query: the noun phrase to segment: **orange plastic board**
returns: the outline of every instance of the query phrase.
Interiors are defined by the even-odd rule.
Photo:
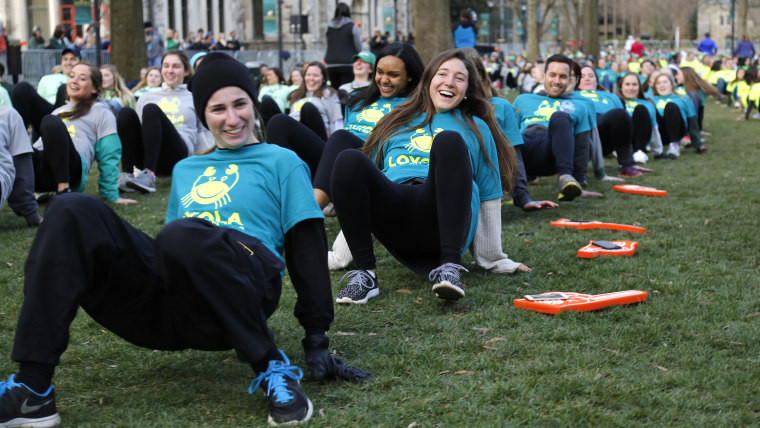
[[[604,249],[593,244],[594,241],[589,241],[589,244],[581,248],[577,252],[577,256],[581,258],[594,258],[600,256],[630,256],[634,255],[638,247],[638,242],[632,241],[611,241],[609,242],[622,248],[616,249]]]
[[[608,306],[629,304],[641,302],[647,300],[647,292],[638,290],[628,290],[616,292],[596,295],[592,295],[569,292],[560,292],[567,296],[567,299],[558,299],[540,300],[541,295],[531,296],[539,300],[520,299],[514,299],[514,306],[516,307],[548,314],[559,314],[560,312],[569,310],[580,312],[597,310]],[[543,294],[558,294],[559,292],[551,292]]]
[[[653,196],[658,196],[663,197],[667,195],[667,190],[661,190],[651,187],[627,184],[623,185],[614,185],[613,190],[620,192],[626,193],[646,195]]]
[[[603,222],[599,221],[579,220],[572,220],[563,218],[551,222],[550,226],[561,228],[571,228],[584,230],[597,229],[603,229],[623,231],[642,233],[646,232],[646,228],[629,225]]]

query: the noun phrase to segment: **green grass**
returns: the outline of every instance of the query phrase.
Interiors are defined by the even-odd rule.
[[[589,190],[604,192],[604,198],[581,198],[554,210],[528,213],[507,205],[503,209],[505,252],[534,269],[530,274],[494,275],[473,267],[466,276],[467,297],[450,305],[435,298],[427,281],[417,278],[377,246],[381,295],[364,306],[336,307],[331,348],[350,363],[372,371],[378,379],[373,383],[316,382],[307,375],[302,385],[316,406],[311,426],[525,426],[760,426],[760,239],[760,174],[756,173],[760,150],[758,121],[735,122],[736,114],[708,102],[705,128],[714,134],[705,141],[711,151],[701,156],[687,150],[679,161],[649,161],[655,172],[630,181],[669,190],[665,199],[612,192],[612,183],[591,180]],[[133,346],[107,332],[81,311],[72,327],[71,343],[56,374],[58,408],[66,426],[263,426],[267,417],[263,394],[245,394],[253,373],[230,352],[157,352]],[[23,298],[23,266],[34,232],[6,208],[0,214],[0,376],[17,370],[9,358],[16,321]],[[639,288],[650,293],[646,303],[585,313],[566,313],[554,317],[514,308],[511,300],[528,294],[553,290],[595,293]],[[270,320],[279,344],[295,364],[304,366],[300,342],[303,332],[292,314],[295,296],[286,276],[281,307]],[[154,235],[162,225],[168,194],[168,180],[160,180],[157,195],[137,195],[138,205],[113,208],[138,227]],[[636,255],[629,258],[577,259],[576,250],[592,239],[632,239],[641,243]],[[551,228],[548,222],[558,218],[593,219],[646,226],[646,235],[607,231],[580,231]],[[534,199],[556,199],[556,178],[546,177],[530,188]],[[330,239],[338,232],[337,220],[326,220]],[[333,292],[337,293],[341,272],[333,273]],[[615,161],[606,161],[608,174],[615,173]]]

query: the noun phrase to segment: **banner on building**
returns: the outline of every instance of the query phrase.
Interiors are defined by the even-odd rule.
[[[490,13],[481,13],[479,17],[479,36],[490,36]]]
[[[277,0],[263,0],[263,34],[277,34]]]
[[[92,4],[91,0],[75,0],[74,2],[75,12],[75,25],[84,25],[92,23]]]
[[[393,35],[395,30],[394,29],[394,19],[395,11],[393,7],[384,7],[383,11],[383,15],[384,31]]]

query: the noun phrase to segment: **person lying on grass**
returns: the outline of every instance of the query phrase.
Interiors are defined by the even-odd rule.
[[[269,425],[294,424],[310,420],[314,407],[301,388],[302,369],[291,364],[285,353],[279,349],[266,322],[278,306],[285,265],[298,295],[294,312],[307,334],[302,342],[308,365],[315,379],[340,378],[357,382],[373,376],[329,355],[326,332],[334,320],[323,217],[313,197],[308,169],[291,151],[257,141],[254,135],[255,115],[252,98],[256,91],[245,66],[226,54],[214,53],[208,55],[192,84],[193,101],[203,123],[210,129],[217,145],[210,153],[181,160],[175,167],[165,226],[154,239],[133,227],[97,198],[71,192],[52,197],[45,219],[34,239],[25,269],[25,297],[17,325],[11,358],[19,363],[19,372],[0,384],[0,426],[54,426],[60,423],[51,380],[69,339],[69,328],[80,305],[96,322],[131,343],[151,349],[235,350],[240,360],[250,365],[257,375],[248,390],[251,394],[261,385],[268,399]]]

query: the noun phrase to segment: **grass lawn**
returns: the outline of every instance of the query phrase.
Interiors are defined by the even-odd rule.
[[[687,149],[678,161],[649,161],[655,172],[627,181],[668,190],[668,197],[660,198],[612,192],[612,183],[591,180],[588,189],[604,193],[603,198],[581,198],[553,210],[527,213],[511,206],[503,206],[503,242],[510,257],[535,269],[529,274],[495,275],[474,267],[464,277],[467,295],[455,304],[436,299],[428,281],[416,277],[377,246],[380,295],[365,306],[336,307],[330,348],[350,363],[372,371],[377,379],[372,383],[316,382],[307,373],[302,385],[316,407],[311,426],[447,426],[760,426],[760,207],[760,121],[736,122],[738,114],[708,102],[704,128],[713,134],[705,140],[711,151],[701,156]],[[265,426],[267,410],[263,393],[246,394],[253,375],[248,367],[238,362],[234,352],[162,352],[136,348],[108,332],[80,311],[71,329],[71,340],[55,378],[58,409],[66,426]],[[0,373],[3,379],[17,369],[9,357],[23,294],[23,265],[35,232],[7,208],[0,212]],[[512,307],[514,297],[554,290],[595,294],[636,288],[650,293],[646,303],[591,312],[545,315]],[[300,341],[304,332],[292,315],[295,295],[286,274],[281,306],[269,322],[281,347],[295,364],[305,367]],[[154,235],[163,224],[170,180],[163,179],[155,195],[137,195],[138,205],[113,207],[136,226]],[[578,259],[575,251],[593,239],[628,239],[640,242],[634,257]],[[549,222],[562,217],[641,225],[647,228],[646,234],[606,231],[582,231],[549,227]],[[530,188],[533,198],[557,200],[556,178],[546,177]],[[339,229],[336,218],[325,221],[331,241]],[[336,295],[342,271],[333,273],[333,290]],[[606,160],[608,174],[616,174],[615,160]],[[95,194],[94,177],[88,191]]]

